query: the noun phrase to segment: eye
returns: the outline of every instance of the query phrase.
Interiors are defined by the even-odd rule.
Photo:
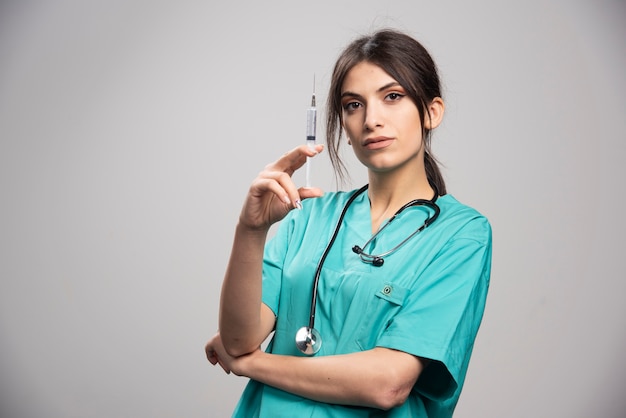
[[[395,92],[394,92],[387,94],[386,99],[387,99],[391,101],[395,101],[399,100],[405,96],[405,95]]]
[[[354,101],[356,102],[350,102],[346,103],[343,105],[343,109],[348,112],[352,112],[356,110],[360,107],[361,107],[361,103]]]

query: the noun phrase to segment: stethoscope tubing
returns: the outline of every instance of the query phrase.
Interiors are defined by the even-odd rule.
[[[324,262],[330,251],[335,241],[340,229],[342,223],[349,208],[355,199],[368,188],[368,184],[365,185],[351,195],[344,207],[342,211],[332,236],[317,266],[314,278],[309,321],[309,328],[313,330],[315,321],[317,294],[319,281]]]
[[[363,262],[371,262],[374,260],[382,260],[382,258],[394,252],[416,235],[432,224],[438,217],[440,213],[440,209],[436,202],[438,196],[438,192],[434,186],[435,192],[433,200],[420,199],[416,199],[409,202],[404,205],[386,222],[384,226],[371,237],[363,246],[364,248],[380,234],[401,212],[410,207],[418,205],[423,205],[428,207],[434,211],[434,214],[427,218],[423,225],[390,250],[378,255],[367,254],[358,246],[353,247],[353,251],[357,253]],[[338,235],[341,225],[350,206],[358,196],[368,189],[368,183],[352,194],[344,206],[330,240],[323,253],[317,266],[313,283],[310,309],[309,324],[309,329],[314,329],[318,288],[320,278],[323,265]]]
[[[440,212],[440,207],[432,200],[416,199],[401,207],[362,247],[357,246],[353,247],[353,251],[359,255],[363,261],[370,261],[378,258],[381,259],[397,250],[414,236],[421,232],[436,220]],[[393,248],[383,253],[375,255],[366,253],[363,251],[390,223],[405,209],[416,205],[426,206],[434,211],[434,214],[427,218],[423,225],[412,233]]]

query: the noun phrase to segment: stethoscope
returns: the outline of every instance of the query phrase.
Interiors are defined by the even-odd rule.
[[[400,208],[362,247],[357,245],[353,246],[352,251],[357,254],[363,262],[371,264],[376,267],[381,267],[384,263],[384,257],[388,256],[396,251],[414,236],[421,232],[435,221],[440,213],[440,209],[436,202],[438,196],[438,192],[435,186],[431,185],[435,192],[433,199],[429,200],[425,199],[416,199],[409,202]],[[369,185],[365,185],[354,193],[347,201],[341,213],[332,236],[322,255],[316,269],[313,285],[310,312],[309,325],[301,327],[297,332],[295,338],[296,346],[301,352],[307,355],[313,355],[319,351],[322,343],[322,339],[320,333],[314,328],[318,287],[321,271],[326,258],[339,232],[342,223],[348,209],[355,199],[367,189]],[[390,250],[377,255],[366,253],[364,250],[401,212],[412,206],[425,206],[431,209],[433,212],[424,222],[421,226]]]

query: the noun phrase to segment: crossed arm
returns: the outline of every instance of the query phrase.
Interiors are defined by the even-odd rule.
[[[212,364],[218,364],[228,373],[234,373],[303,397],[321,402],[372,407],[382,409],[389,409],[405,402],[425,364],[425,360],[403,352],[381,347],[366,351],[341,355],[313,357],[301,357],[278,355],[263,352],[259,347],[275,326],[274,313],[261,302],[261,285],[262,251],[265,236],[238,225],[230,261],[223,285],[220,312],[220,332],[213,337],[206,346],[207,357]]]
[[[219,363],[226,372],[247,377],[290,393],[321,402],[371,407],[385,410],[404,404],[423,367],[422,360],[406,353],[385,348],[376,348],[366,351],[342,355],[314,357],[300,357],[269,354],[257,349],[253,352],[239,357],[231,357],[220,344],[220,338],[218,333],[207,346],[207,355],[212,364]]]

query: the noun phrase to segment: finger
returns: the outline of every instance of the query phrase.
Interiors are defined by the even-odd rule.
[[[287,153],[275,163],[266,166],[265,170],[260,173],[257,181],[253,183],[253,189],[257,188],[259,197],[263,191],[269,190],[273,193],[283,202],[288,205],[288,209],[292,209],[299,206],[302,197],[296,187],[291,177],[294,171],[302,166],[306,161],[306,157],[313,157],[323,150],[323,145],[319,144],[313,149],[306,145],[300,146]],[[319,189],[318,191],[307,194],[305,198],[321,196]],[[275,183],[264,181],[269,179],[277,182]]]
[[[316,153],[315,155],[319,154],[320,153],[324,150],[324,145],[322,144],[317,144],[313,147]]]
[[[208,345],[205,348],[205,353],[208,360],[211,364],[215,365],[217,362],[217,357],[216,353],[210,346],[210,344],[206,344]]]
[[[324,192],[319,188],[315,187],[301,187],[301,188],[297,190],[301,200],[304,200],[310,198],[315,198],[323,196]]]
[[[258,184],[261,187],[265,187],[272,191],[278,198],[288,206],[287,209],[292,209],[296,207],[301,198],[297,188],[290,175],[284,172],[272,171],[265,171],[261,175],[265,181]]]
[[[270,172],[262,175],[265,177],[256,180],[251,187],[251,193],[260,197],[266,192],[270,192],[276,196],[281,202],[285,204],[287,208],[291,207],[293,203],[290,193],[285,187],[289,187],[287,179],[280,181],[281,174],[289,177],[284,173],[278,173]]]
[[[218,360],[219,364],[221,367],[226,373],[226,374],[230,374],[231,372],[227,365],[221,361]]]
[[[214,355],[208,356],[208,358],[209,362],[213,365],[216,365],[218,363],[218,359],[217,355],[213,354]]]
[[[294,171],[303,166],[306,161],[306,157],[313,157],[323,150],[323,145],[319,144],[314,147],[310,147],[305,144],[297,147],[286,153],[272,165],[275,169],[293,174]]]

